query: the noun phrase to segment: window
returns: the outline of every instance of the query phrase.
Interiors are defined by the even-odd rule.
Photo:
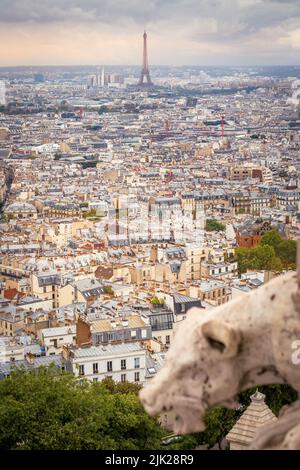
[[[93,372],[94,374],[98,374],[98,363],[93,363]]]
[[[183,302],[181,305],[181,311],[183,314],[186,310],[185,305]]]
[[[140,373],[139,372],[135,372],[134,377],[135,382],[139,382],[140,380]]]
[[[80,364],[79,367],[79,375],[84,375],[84,365]]]
[[[147,330],[145,329],[143,329],[141,334],[142,338],[142,339],[146,339],[147,337]]]
[[[51,345],[56,348],[58,347],[57,343],[57,339],[52,339],[51,338],[50,343],[54,343]]]
[[[140,368],[140,358],[134,358],[134,366],[135,370],[136,368]]]
[[[112,363],[112,361],[108,361],[107,364],[107,371],[110,372],[113,370]]]
[[[136,330],[132,330],[131,333],[131,338],[136,338]]]
[[[121,362],[121,370],[126,370],[126,359],[122,359]]]
[[[121,374],[121,381],[122,383],[126,382],[126,374]]]
[[[43,288],[43,293],[46,293],[47,287],[45,285]]]
[[[166,344],[170,344],[170,335],[167,335],[166,338]]]

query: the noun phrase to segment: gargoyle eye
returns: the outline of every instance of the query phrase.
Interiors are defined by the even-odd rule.
[[[216,349],[222,353],[224,351],[225,347],[224,343],[218,341],[211,337],[208,337],[206,338],[210,346],[214,349]]]

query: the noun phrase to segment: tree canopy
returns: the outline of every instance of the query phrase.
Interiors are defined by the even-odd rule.
[[[205,422],[206,428],[204,432],[190,435],[182,437],[182,441],[173,444],[168,448],[179,449],[188,449],[194,448],[200,444],[207,444],[209,448],[216,445],[221,447],[221,443],[248,406],[250,405],[250,397],[257,389],[266,396],[265,402],[277,417],[279,412],[283,406],[291,404],[298,399],[298,394],[293,388],[286,384],[283,385],[267,385],[251,388],[239,394],[238,400],[241,405],[238,409],[229,409],[217,406],[209,409],[205,417]]]
[[[97,216],[97,212],[95,208],[94,208],[90,209],[90,210],[83,213],[83,217],[86,218],[95,217]]]
[[[225,231],[226,227],[225,225],[218,221],[214,219],[207,219],[206,222],[205,226],[205,230],[210,231]]]
[[[263,235],[259,245],[254,248],[236,248],[236,254],[240,273],[244,273],[249,269],[257,270],[276,271],[281,271],[289,268],[294,269],[296,268],[297,244],[294,240],[285,240],[282,238],[277,230],[270,230]]]
[[[273,246],[276,256],[280,259],[282,264],[284,268],[290,268],[295,269],[296,267],[297,248],[297,244],[295,240],[286,240],[282,238],[277,230],[271,230],[263,235],[261,242],[261,245],[268,245]]]
[[[53,366],[47,369],[41,369],[38,373],[33,371],[14,371],[10,377],[0,382],[0,450],[20,449],[27,450],[87,450],[92,449],[103,450],[159,449],[162,436],[166,432],[158,425],[157,421],[146,414],[138,398],[139,387],[133,384],[92,383],[85,381],[81,383],[71,374],[60,371]]]
[[[133,383],[117,383],[110,379],[95,383],[85,381],[79,382],[74,375],[61,371],[54,366],[35,371],[15,370],[10,377],[0,382],[0,450],[129,450],[156,450],[163,449],[186,450],[193,449],[199,444],[206,444],[210,447],[221,442],[250,402],[250,396],[256,389],[248,390],[240,394],[239,399],[243,406],[239,409],[231,410],[221,407],[210,408],[205,418],[206,428],[204,432],[185,436],[166,447],[160,442],[169,433],[161,427],[155,419],[147,415],[139,401],[138,394],[141,386]],[[297,400],[297,393],[288,385],[270,385],[257,388],[266,395],[266,402],[276,415],[283,406]]]
[[[151,300],[151,304],[154,305],[163,305],[164,303],[164,299],[162,298],[160,299],[156,296],[154,296]]]
[[[259,245],[254,248],[238,248],[236,251],[240,273],[246,272],[248,269],[253,270],[270,270],[279,271],[290,268],[295,270],[296,266],[297,246],[296,241],[292,240],[285,240],[282,238],[277,230],[272,230],[267,232],[263,235]]]
[[[282,239],[278,231],[276,230],[271,230],[267,232],[262,236],[262,238],[260,244],[264,246],[268,245],[273,247],[274,249],[275,250],[277,246],[282,240]]]
[[[282,271],[282,264],[280,259],[276,256],[275,251],[273,247],[269,245],[260,245],[254,248],[236,248],[236,254],[238,262],[239,272],[242,273],[246,272],[248,270],[267,270]]]

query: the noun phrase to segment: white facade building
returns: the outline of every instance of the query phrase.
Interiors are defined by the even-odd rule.
[[[76,339],[76,325],[69,325],[71,326],[66,326],[50,328],[42,329],[38,332],[38,336],[41,342],[45,349],[46,356],[58,354],[63,350],[63,346],[70,346],[75,345]]]
[[[100,381],[108,377],[112,378],[115,382],[130,382],[143,384],[145,382],[146,362],[146,350],[142,348],[139,344],[127,343],[103,346],[93,346],[85,348],[71,349],[65,350],[65,356],[67,355],[68,370],[72,371],[77,377],[84,377],[91,381]]]

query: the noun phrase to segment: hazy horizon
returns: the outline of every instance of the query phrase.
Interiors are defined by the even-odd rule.
[[[0,67],[21,66],[79,66],[107,64],[115,65],[132,64],[137,66],[141,63],[142,53],[142,35],[145,26],[148,34],[149,63],[155,66],[251,66],[300,66],[300,0],[107,0],[8,0],[0,0],[1,13],[0,26]]]
[[[251,68],[300,68],[300,64],[251,64],[247,65],[235,64],[222,65],[214,64],[190,64],[150,64],[151,68],[219,68],[242,68],[246,69]],[[87,68],[91,67],[102,68],[100,67],[123,68],[127,67],[130,68],[140,68],[142,63],[122,64],[96,63],[84,64],[80,63],[68,64],[60,63],[62,64],[27,64],[5,65],[0,65],[0,69],[27,68],[58,68],[63,67],[67,68],[78,67]]]

